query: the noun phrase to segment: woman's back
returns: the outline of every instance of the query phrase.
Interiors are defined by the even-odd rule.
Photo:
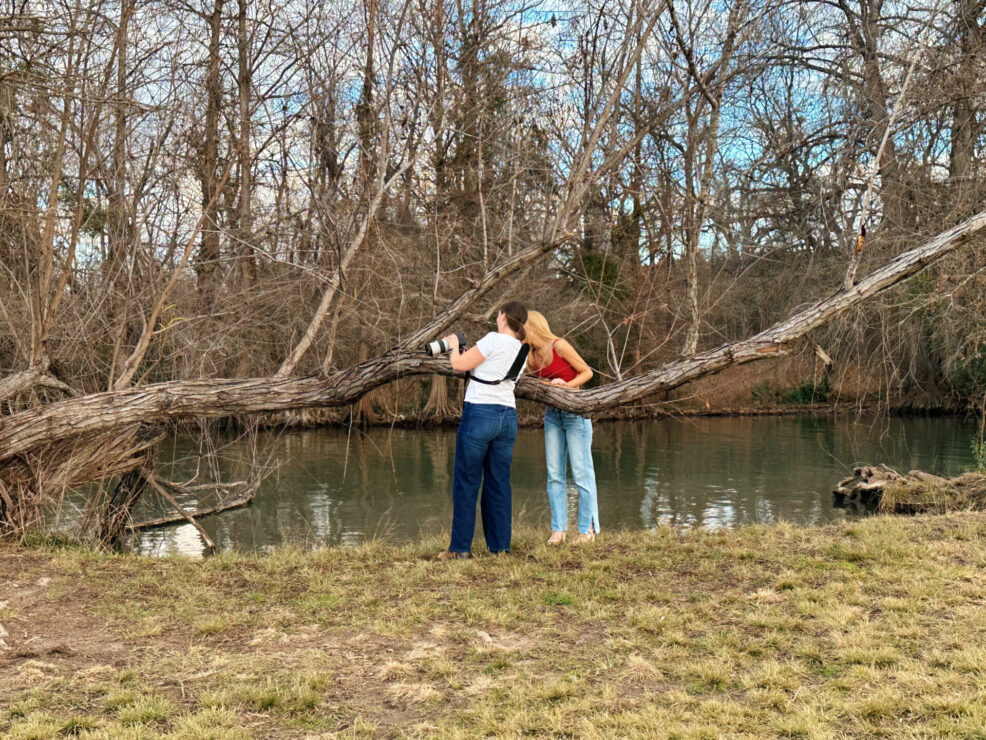
[[[491,404],[516,407],[514,392],[515,380],[504,380],[521,349],[522,343],[516,338],[507,334],[498,332],[490,332],[478,341],[476,345],[485,360],[470,373],[481,380],[493,381],[502,380],[504,381],[494,385],[470,381],[466,390],[465,399],[466,403]]]

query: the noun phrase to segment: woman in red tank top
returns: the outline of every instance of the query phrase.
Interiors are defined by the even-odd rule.
[[[587,418],[547,406],[544,419],[546,460],[548,471],[547,491],[551,513],[551,534],[548,544],[558,544],[564,541],[568,527],[567,481],[566,468],[570,462],[579,499],[577,524],[579,533],[576,542],[590,542],[599,530],[597,495],[591,450],[592,432],[591,421]],[[528,311],[528,319],[525,325],[528,343],[532,348],[528,361],[528,369],[545,382],[573,389],[579,388],[592,377],[593,372],[569,342],[553,334],[544,316],[536,311]]]

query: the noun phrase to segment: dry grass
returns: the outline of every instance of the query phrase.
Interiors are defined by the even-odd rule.
[[[968,514],[916,519],[882,518],[822,529],[752,527],[727,533],[604,533],[591,548],[546,549],[538,532],[520,532],[512,557],[440,562],[426,559],[443,545],[438,539],[398,548],[377,543],[350,550],[278,550],[265,556],[223,555],[204,561],[101,555],[82,550],[0,548],[0,617],[10,649],[0,654],[0,735],[7,738],[447,737],[957,737],[983,737],[986,726],[986,514]]]
[[[881,511],[896,513],[942,513],[956,511],[981,511],[986,509],[986,475],[978,473],[966,473],[956,478],[932,480],[922,480],[902,479],[887,484],[883,490],[879,505]]]

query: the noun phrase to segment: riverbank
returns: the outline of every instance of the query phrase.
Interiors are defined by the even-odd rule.
[[[977,736],[986,722],[986,514],[956,514],[923,518],[882,517],[826,528],[750,527],[728,532],[605,532],[590,549],[544,547],[541,532],[519,532],[510,557],[438,563],[430,558],[444,543],[436,538],[401,547],[377,543],[354,549],[277,550],[265,556],[223,555],[203,561],[115,556],[74,549],[0,547],[0,636],[0,733],[5,737],[199,737],[418,736],[451,737],[546,735],[667,737],[940,735]]]
[[[765,417],[818,416],[929,418],[950,417],[968,417],[976,414],[967,408],[941,407],[887,406],[876,401],[864,403],[847,401],[839,403],[718,406],[686,405],[675,402],[658,402],[621,407],[591,416],[593,422],[653,421],[674,418]],[[459,415],[438,417],[424,414],[376,414],[372,420],[355,418],[349,411],[315,409],[304,412],[293,412],[259,417],[259,424],[262,428],[298,431],[321,429],[383,428],[426,429],[457,428]],[[522,428],[543,426],[543,405],[523,402],[518,407],[518,425]],[[219,426],[239,430],[256,427],[258,419],[251,417],[247,423],[236,417],[219,420]],[[187,429],[194,430],[196,425],[189,421]]]

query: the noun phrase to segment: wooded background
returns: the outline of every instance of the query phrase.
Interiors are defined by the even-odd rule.
[[[0,460],[67,437],[22,436],[27,426],[64,418],[64,398],[84,399],[72,412],[106,417],[79,431],[109,429],[118,410],[84,401],[89,394],[208,379],[333,377],[354,383],[344,394],[292,385],[306,400],[281,407],[355,404],[357,418],[455,414],[454,394],[441,374],[384,385],[373,360],[396,347],[407,351],[452,324],[474,337],[488,329],[498,303],[516,298],[539,310],[582,351],[603,385],[657,372],[664,364],[763,332],[984,209],[986,180],[982,159],[985,2],[942,0],[936,4],[871,0],[617,0],[558,3],[443,0],[261,1],[11,2],[0,20],[0,409],[8,418]],[[986,249],[975,241],[867,303],[848,303],[786,349],[802,361],[742,387],[741,403],[854,400],[891,406],[981,404],[986,393]],[[127,430],[103,473],[121,472],[156,436],[132,424],[161,421],[146,410],[118,417]],[[7,486],[38,485],[42,462],[25,460]],[[273,408],[234,396],[242,386],[229,386],[230,414]],[[816,350],[833,360],[829,374],[814,369]],[[201,413],[221,413],[214,393]]]
[[[306,351],[292,360],[295,375],[343,368],[384,351],[418,328],[502,260],[549,237],[585,135],[600,121],[615,78],[626,72],[616,104],[594,145],[592,166],[600,169],[568,224],[575,235],[470,308],[462,327],[476,335],[502,297],[519,298],[538,308],[582,349],[602,381],[633,376],[681,354],[754,334],[840,285],[863,225],[867,228],[863,264],[877,264],[981,209],[986,190],[982,164],[984,3],[964,0],[925,4],[864,0],[635,3],[417,2],[92,2],[10,4],[0,33],[0,370],[41,368],[80,393],[163,380],[274,375],[305,335],[328,286],[337,286]],[[856,392],[880,392],[891,404],[921,395],[943,404],[980,398],[985,388],[982,249],[957,255],[881,300],[852,311],[813,337],[842,368],[856,368]],[[421,408],[429,381],[416,382],[421,391],[377,403]],[[32,401],[8,394],[8,412]]]

